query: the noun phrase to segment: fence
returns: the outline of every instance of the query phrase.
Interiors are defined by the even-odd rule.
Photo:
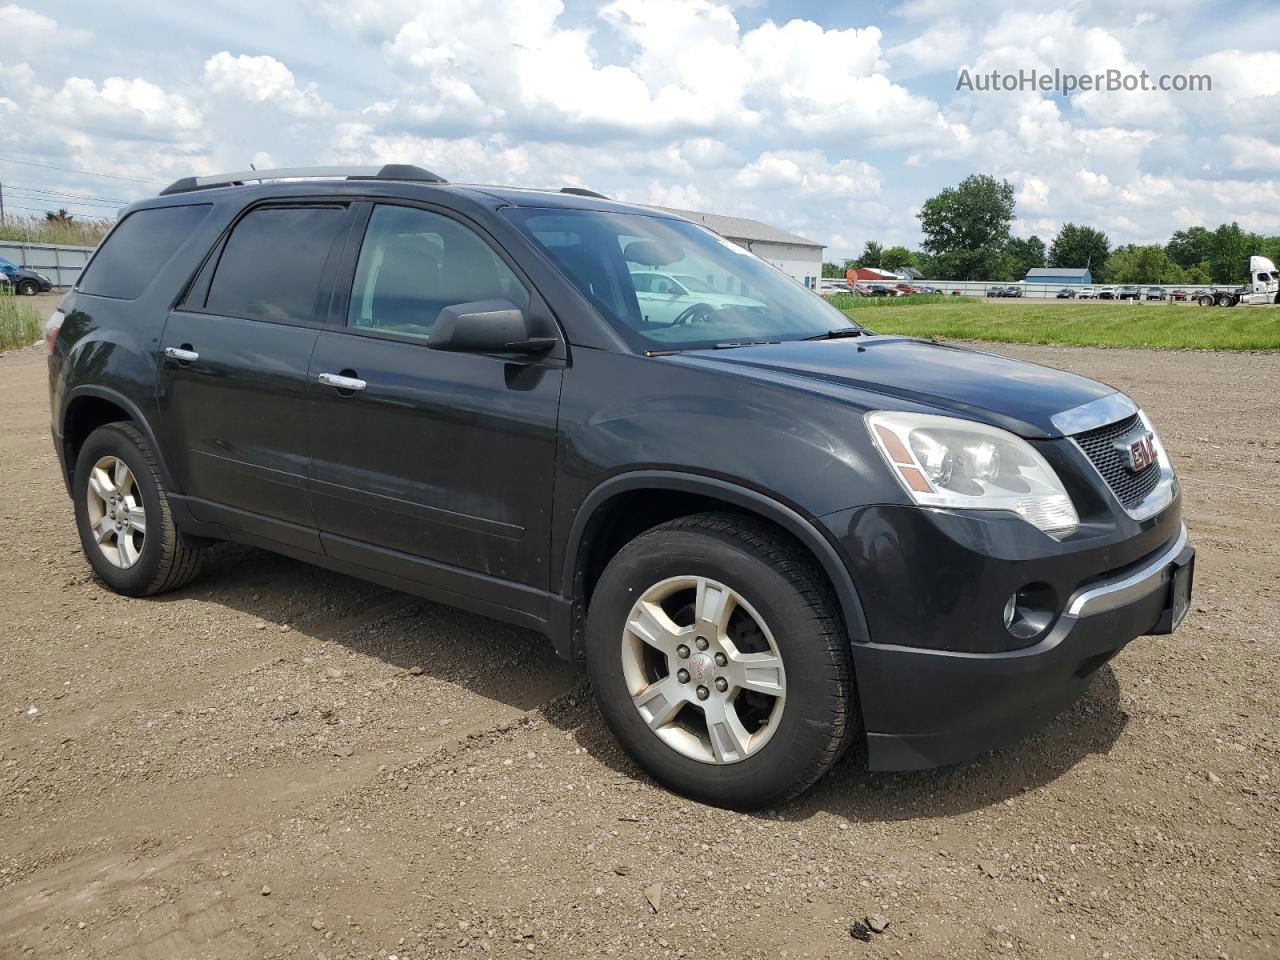
[[[96,247],[32,243],[13,241],[0,241],[0,256],[22,267],[47,274],[55,287],[67,288],[73,285]]]
[[[912,281],[904,280],[858,281],[863,284],[881,284],[893,286],[899,283],[935,288],[946,294],[956,293],[969,296],[984,297],[989,289],[1013,286],[1020,288],[1025,298],[1036,299],[1055,299],[1059,291],[1065,288],[1074,290],[1078,293],[1085,286],[1065,283],[1048,284],[1017,282],[975,281],[955,281],[925,279]],[[1145,299],[1149,287],[1157,286],[1168,294],[1175,290],[1185,291],[1189,297],[1201,291],[1236,290],[1240,284],[1199,285],[1170,283],[1166,284],[1136,284]],[[832,293],[831,284],[844,282],[838,279],[823,278],[819,292]],[[1120,284],[1089,284],[1094,293],[1105,288],[1117,292]]]

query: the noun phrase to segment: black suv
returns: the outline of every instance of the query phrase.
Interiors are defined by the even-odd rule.
[[[181,181],[128,209],[49,322],[52,428],[87,559],[108,588],[136,597],[176,588],[194,577],[206,544],[235,539],[544,632],[564,658],[585,661],[603,716],[634,759],[663,784],[708,802],[744,808],[800,794],[858,739],[874,769],[899,770],[950,763],[1015,739],[1065,708],[1106,661],[1135,636],[1173,631],[1188,607],[1193,569],[1174,471],[1145,414],[1127,397],[1093,380],[988,354],[869,331],[742,248],[680,217],[587,194],[448,184],[418,167],[261,171]],[[639,273],[680,278],[670,289],[632,280]]]

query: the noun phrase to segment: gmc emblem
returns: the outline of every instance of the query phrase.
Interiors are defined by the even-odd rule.
[[[1157,456],[1154,444],[1154,438],[1152,433],[1148,432],[1128,444],[1129,468],[1134,473],[1139,472],[1154,462]]]

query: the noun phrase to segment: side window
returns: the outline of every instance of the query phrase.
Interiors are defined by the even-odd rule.
[[[106,297],[131,300],[141,295],[178,249],[191,235],[212,209],[208,203],[151,208],[135,211],[118,224],[95,254],[77,282],[76,287],[82,293]]]
[[[218,260],[205,303],[207,310],[223,315],[277,322],[308,322],[316,319],[319,296],[328,259],[347,222],[347,208],[342,206],[315,207],[263,207],[251,211],[235,226]]]
[[[636,273],[632,273],[631,277],[635,291],[638,293],[652,292],[651,288],[654,278],[652,274]]]
[[[373,208],[358,259],[348,316],[349,327],[428,339],[441,311],[448,306],[478,300],[505,299],[527,309],[529,301],[528,291],[490,246],[470,229],[445,216],[421,209],[381,204]]]

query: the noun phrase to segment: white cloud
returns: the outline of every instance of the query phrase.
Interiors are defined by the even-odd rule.
[[[10,3],[0,6],[0,23],[4,23],[4,29],[11,49],[20,48],[25,57],[55,49],[84,45],[91,37],[90,31],[61,24],[45,14],[19,5]]]
[[[78,77],[67,78],[60,89],[47,96],[43,104],[50,121],[75,131],[106,134],[123,139],[151,140],[170,137],[178,139],[188,139],[202,128],[202,113],[181,94],[168,92],[159,86],[141,78],[127,79],[118,76],[106,78],[100,86],[89,79]]]
[[[227,51],[220,51],[204,63],[204,79],[209,89],[215,93],[228,95],[253,104],[270,103],[291,114],[299,116],[313,116],[326,112],[328,108],[312,85],[304,89],[298,87],[293,74],[284,64],[270,56],[233,56]]]

